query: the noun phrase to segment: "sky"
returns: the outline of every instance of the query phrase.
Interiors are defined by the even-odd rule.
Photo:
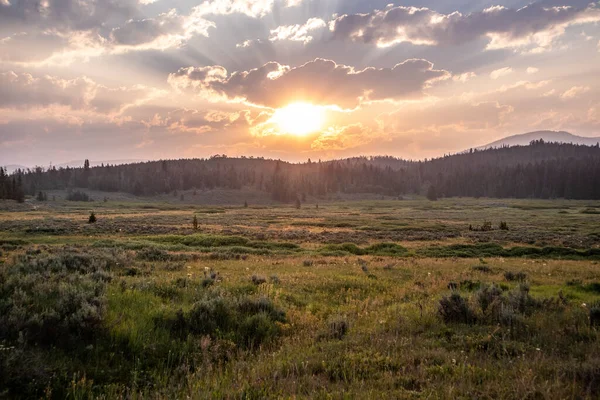
[[[542,0],[534,2],[515,0],[401,1],[337,0],[0,0],[0,165],[48,166],[75,160],[110,160],[204,158],[214,155],[267,157],[294,161],[340,158],[361,155],[389,155],[411,159],[436,157],[483,145],[505,136],[539,130],[565,130],[581,136],[600,136],[600,2],[589,0]]]

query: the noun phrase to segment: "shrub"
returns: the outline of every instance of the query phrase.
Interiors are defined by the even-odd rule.
[[[253,275],[251,278],[252,283],[256,285],[260,285],[267,282],[266,278],[262,276],[257,275]]]
[[[498,308],[502,302],[502,289],[492,283],[491,287],[486,285],[480,288],[476,295],[476,299],[479,306],[485,315],[489,309],[493,315],[497,313]]]
[[[490,273],[492,272],[491,268],[485,265],[480,265],[478,266],[474,266],[472,269],[475,271],[483,273]]]
[[[97,218],[94,212],[91,212],[90,217],[89,215],[88,223],[91,224],[92,224],[97,222]]]
[[[347,320],[342,317],[338,316],[333,318],[328,321],[328,325],[327,336],[334,339],[341,340],[345,337],[349,329],[349,324]]]
[[[313,265],[313,261],[311,260],[304,260],[303,262],[303,266],[308,267],[312,266]]]
[[[499,229],[502,230],[508,231],[509,229],[508,225],[505,221],[501,221],[499,225]]]
[[[461,296],[460,294],[455,292],[448,297],[444,296],[439,303],[438,312],[440,316],[445,323],[463,323],[470,324],[475,322],[476,318],[474,313],[471,309],[466,299]]]
[[[523,282],[527,279],[527,275],[525,273],[521,272],[514,273],[509,271],[504,274],[505,279],[512,282],[513,281]]]
[[[137,252],[137,258],[146,261],[169,261],[171,257],[167,251],[154,247],[149,247],[141,250]]]
[[[481,286],[481,282],[477,281],[467,280],[463,280],[460,284],[460,288],[463,290],[467,291],[471,291],[479,289]]]
[[[207,335],[214,338],[227,338],[246,348],[255,348],[272,340],[280,334],[281,330],[278,324],[286,321],[285,313],[274,306],[269,299],[263,298],[256,300],[247,298],[240,300],[229,299],[216,294],[216,297],[205,299],[197,302],[187,314],[180,312],[168,322],[173,331],[180,332],[185,336],[187,332],[197,335]]]
[[[270,278],[270,282],[274,284],[279,284],[281,282],[279,277],[276,275],[271,275]]]
[[[74,201],[87,202],[91,201],[91,200],[88,194],[84,192],[78,191],[71,191],[67,193],[66,200],[69,201]]]
[[[104,294],[106,278],[99,274],[95,275],[89,272],[79,273],[67,270],[67,265],[59,269],[55,264],[52,269],[42,269],[33,259],[9,267],[0,277],[0,341],[5,340],[11,342],[18,340],[33,345],[66,347],[75,346],[94,337],[101,326],[105,311],[105,299]]]
[[[539,307],[540,303],[529,295],[529,286],[525,284],[520,284],[520,285],[508,293],[507,304],[513,309],[517,312],[523,314],[530,314],[534,309]]]
[[[591,327],[600,326],[600,301],[598,301],[590,305],[589,311],[590,325]]]
[[[206,270],[205,268],[204,274],[204,278],[202,282],[202,287],[207,287],[211,286],[216,282],[220,280],[221,280],[220,275],[219,273],[214,271],[211,269]]]

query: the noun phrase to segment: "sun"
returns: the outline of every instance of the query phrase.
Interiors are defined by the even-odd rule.
[[[325,113],[323,108],[307,103],[294,103],[276,110],[270,121],[278,125],[283,134],[289,134],[299,136],[304,136],[322,129],[325,119]]]

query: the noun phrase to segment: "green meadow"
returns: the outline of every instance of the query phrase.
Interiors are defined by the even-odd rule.
[[[345,201],[286,205],[211,206],[160,199],[126,198],[85,203],[63,201],[0,203],[0,398],[98,398],[215,399],[314,398],[318,399],[391,398],[593,399],[600,397],[600,201],[466,199]],[[88,223],[92,210],[97,222]]]

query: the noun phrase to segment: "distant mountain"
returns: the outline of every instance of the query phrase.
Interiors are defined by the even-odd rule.
[[[537,131],[528,133],[510,136],[477,148],[478,149],[498,148],[506,146],[524,146],[529,145],[531,141],[543,139],[545,142],[568,143],[592,146],[600,142],[600,137],[582,137],[563,131]]]

